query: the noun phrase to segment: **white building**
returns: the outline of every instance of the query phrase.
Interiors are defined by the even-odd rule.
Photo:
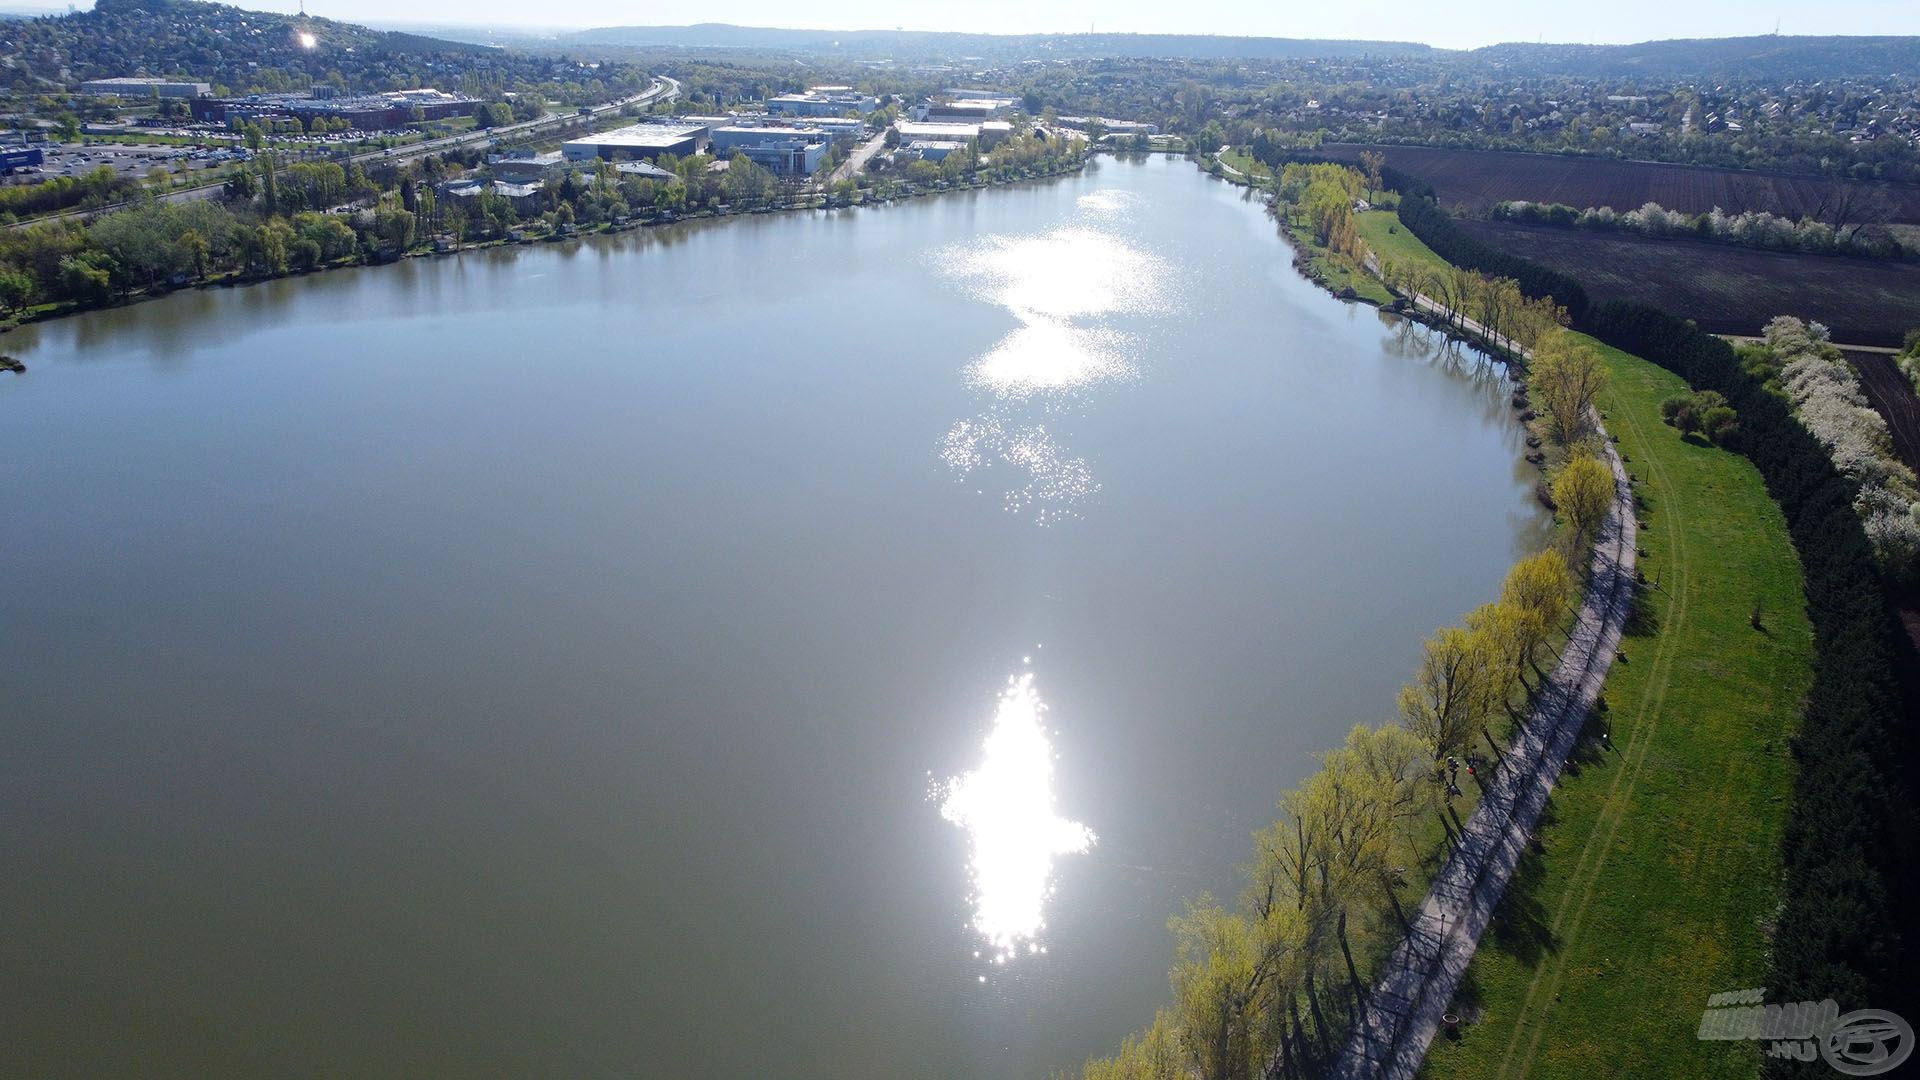
[[[85,81],[80,85],[81,92],[90,95],[112,95],[127,98],[145,98],[156,95],[165,98],[191,98],[212,96],[212,88],[209,83],[135,77],[117,77]]]
[[[984,150],[1011,136],[1011,124],[1003,121],[988,121],[977,123],[952,123],[903,121],[896,122],[902,144],[917,142],[956,142],[963,143],[976,140]]]
[[[768,99],[768,112],[776,114],[815,116],[840,116],[848,112],[863,114],[872,112],[878,108],[878,99],[845,86],[817,86],[799,94],[781,94]]]
[[[704,152],[708,145],[709,129],[703,125],[683,123],[638,124],[564,142],[561,152],[567,161],[587,161],[597,159],[610,161],[637,160],[655,161],[668,154],[683,158]]]
[[[952,141],[916,141],[905,145],[901,148],[905,153],[932,162],[943,161],[954,152],[962,150],[966,144]]]

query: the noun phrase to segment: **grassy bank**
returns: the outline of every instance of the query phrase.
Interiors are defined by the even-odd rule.
[[[1600,1064],[1620,1076],[1753,1076],[1760,1056],[1756,1045],[1701,1042],[1694,1034],[1710,993],[1761,986],[1766,977],[1766,930],[1778,902],[1781,838],[1795,771],[1788,747],[1810,679],[1814,651],[1797,562],[1780,512],[1751,463],[1737,454],[1683,439],[1660,419],[1659,402],[1689,389],[1682,379],[1653,364],[1594,342],[1605,358],[1610,382],[1600,401],[1644,504],[1640,568],[1649,583],[1602,697],[1609,709],[1593,722],[1611,738],[1583,745],[1548,805],[1540,850],[1527,855],[1468,973],[1458,1001],[1467,1022],[1458,1041],[1435,1040],[1423,1075],[1438,1078],[1576,1077]],[[1443,265],[1392,213],[1359,214],[1356,228],[1382,259]]]
[[[1434,1077],[1545,1077],[1585,1075],[1600,1061],[1621,1076],[1752,1076],[1759,1059],[1756,1045],[1700,1042],[1694,1034],[1709,994],[1762,985],[1766,972],[1764,928],[1777,901],[1780,843],[1794,771],[1788,745],[1811,674],[1812,636],[1802,605],[1800,573],[1781,515],[1751,464],[1735,454],[1685,440],[1659,420],[1659,401],[1687,389],[1681,379],[1640,359],[1606,349],[1610,382],[1601,402],[1645,502],[1642,569],[1651,585],[1604,690],[1611,746],[1595,746],[1559,784],[1548,811],[1543,850],[1525,861],[1469,971],[1462,997],[1469,1023],[1458,1042],[1436,1041],[1425,1074]],[[1762,610],[1760,630],[1749,621],[1757,603]]]

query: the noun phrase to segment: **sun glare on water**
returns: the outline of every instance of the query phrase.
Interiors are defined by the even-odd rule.
[[[973,927],[999,952],[993,961],[1003,964],[1025,944],[1027,952],[1045,951],[1034,941],[1044,926],[1044,906],[1052,891],[1052,863],[1057,856],[1085,852],[1096,840],[1088,827],[1060,816],[1054,805],[1052,747],[1041,721],[1046,709],[1033,685],[1031,672],[1012,679],[1000,699],[979,767],[952,780],[946,787],[941,816],[968,831],[971,845],[970,867],[975,891]]]

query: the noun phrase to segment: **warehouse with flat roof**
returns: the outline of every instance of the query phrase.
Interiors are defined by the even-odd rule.
[[[988,121],[977,123],[950,123],[902,121],[895,123],[902,143],[923,142],[965,142],[976,139],[983,150],[989,148],[1008,137],[1011,132],[1011,124],[1004,121]]]
[[[709,130],[705,125],[678,123],[658,123],[633,125],[568,141],[562,145],[562,154],[568,161],[586,161],[596,159],[611,161],[641,160],[654,161],[669,154],[682,158],[705,152],[709,141]]]
[[[210,83],[138,77],[115,77],[84,81],[80,87],[82,93],[92,95],[144,98],[156,95],[165,98],[192,98],[210,96],[213,90]]]

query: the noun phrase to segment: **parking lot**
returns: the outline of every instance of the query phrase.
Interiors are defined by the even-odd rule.
[[[104,165],[123,175],[143,178],[156,173],[191,173],[198,170],[223,168],[234,162],[249,159],[251,154],[242,148],[114,144],[84,141],[76,144],[40,144],[46,159],[38,170],[24,170],[8,178],[11,183],[30,183],[85,174]]]

